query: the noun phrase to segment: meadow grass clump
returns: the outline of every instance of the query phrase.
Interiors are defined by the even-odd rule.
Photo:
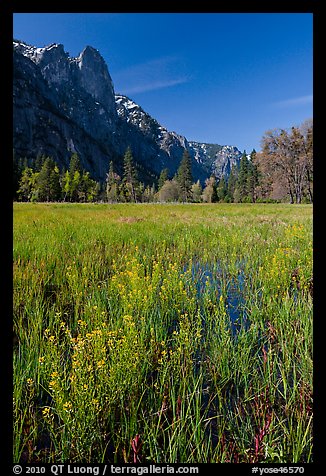
[[[231,462],[300,463],[312,461],[312,209],[309,205],[291,206],[282,204],[150,205],[128,204],[106,205],[84,204],[19,204],[14,208],[14,462],[53,462],[172,463]]]

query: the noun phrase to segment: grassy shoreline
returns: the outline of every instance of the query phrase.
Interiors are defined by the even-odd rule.
[[[36,204],[14,203],[14,462],[151,462],[164,463],[239,462],[312,462],[312,207],[307,205],[263,204],[115,204]]]

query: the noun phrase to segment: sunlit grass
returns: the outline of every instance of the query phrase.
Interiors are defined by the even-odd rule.
[[[14,206],[14,462],[20,462],[222,462],[310,462],[312,458],[312,210],[310,205],[232,204],[203,205],[117,204],[19,204]]]

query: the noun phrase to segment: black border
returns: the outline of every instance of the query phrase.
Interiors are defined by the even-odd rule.
[[[315,173],[313,217],[314,217],[314,341],[314,463],[295,466],[304,466],[305,470],[304,474],[318,474],[324,459],[323,450],[323,438],[324,434],[322,422],[324,414],[323,409],[323,381],[321,373],[323,356],[322,349],[322,326],[319,325],[324,317],[321,312],[322,306],[321,300],[323,283],[321,278],[324,272],[322,256],[325,244],[322,239],[324,222],[322,200],[323,172],[322,162],[326,160],[323,156],[321,137],[320,133],[323,114],[321,110],[321,97],[323,72],[319,71],[324,50],[321,44],[323,33],[322,0],[298,1],[242,1],[240,5],[223,4],[212,10],[212,2],[207,2],[207,7],[201,1],[199,9],[195,8],[188,11],[179,6],[165,2],[158,11],[148,9],[148,5],[142,6],[137,3],[137,11],[125,4],[128,10],[123,11],[116,2],[107,4],[103,1],[94,0],[86,5],[82,2],[60,2],[59,0],[54,3],[29,1],[13,1],[6,5],[2,0],[0,7],[0,58],[2,66],[0,75],[1,79],[2,131],[2,163],[4,167],[2,176],[1,199],[2,233],[1,261],[2,295],[4,304],[2,316],[2,330],[1,335],[3,343],[0,347],[3,354],[2,358],[4,373],[2,393],[5,398],[6,407],[1,408],[2,423],[0,427],[3,433],[1,449],[0,469],[4,463],[8,470],[4,470],[3,474],[12,474],[12,343],[12,289],[13,275],[12,271],[13,225],[12,194],[12,139],[13,135],[12,120],[13,113],[12,104],[12,60],[13,14],[18,13],[224,13],[312,13],[314,30],[314,152],[314,165]],[[200,475],[203,471],[216,469],[221,474],[228,474],[230,470],[239,470],[241,474],[251,474],[252,465],[211,463],[213,464],[198,464]],[[266,467],[292,466],[291,464],[277,465],[258,465],[253,466]]]

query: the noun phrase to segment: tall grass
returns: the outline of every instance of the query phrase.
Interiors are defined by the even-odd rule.
[[[166,205],[14,204],[14,461],[19,462],[247,462],[312,462],[312,206],[262,205]]]

